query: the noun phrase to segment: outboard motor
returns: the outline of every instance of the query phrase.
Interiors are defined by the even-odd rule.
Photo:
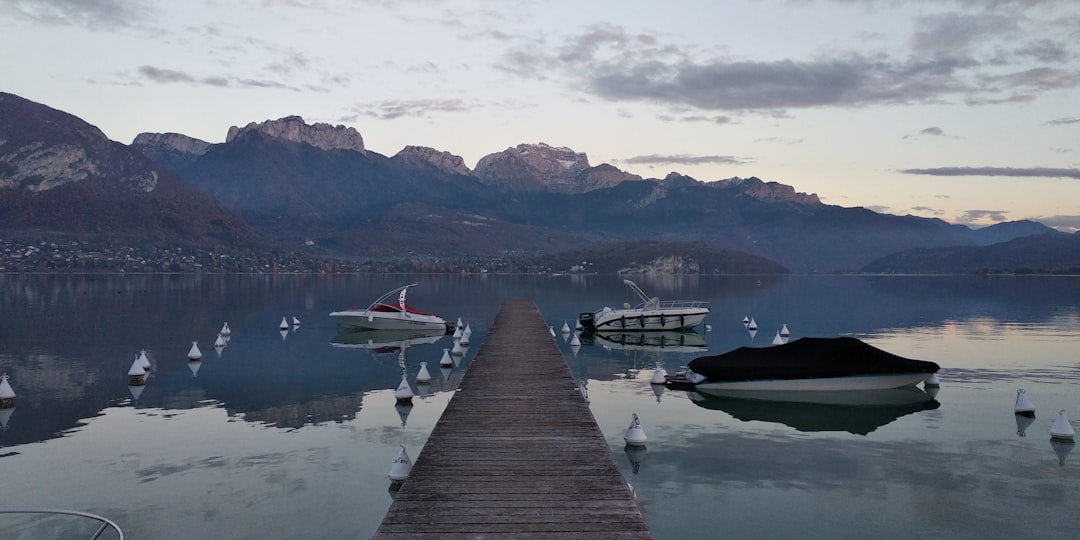
[[[584,330],[594,330],[595,328],[594,313],[590,312],[584,312],[579,314],[579,322]]]

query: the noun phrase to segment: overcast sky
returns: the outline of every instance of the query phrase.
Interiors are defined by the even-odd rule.
[[[303,0],[0,0],[0,89],[69,112],[101,128],[112,139],[128,144],[139,132],[177,132],[211,142],[223,142],[229,127],[292,115],[357,128],[369,150],[391,156],[407,145],[428,146],[462,156],[470,168],[481,157],[521,143],[542,142],[587,153],[591,164],[607,163],[646,177],[663,177],[674,171],[702,180],[755,176],[817,194],[829,204],[932,217],[978,226],[1016,219],[1034,219],[1066,231],[1080,230],[1080,0],[705,0],[701,1]]]

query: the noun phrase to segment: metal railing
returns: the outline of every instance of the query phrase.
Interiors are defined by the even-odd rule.
[[[89,539],[92,540],[98,540],[102,534],[111,529],[115,532],[119,540],[123,540],[124,536],[122,531],[117,524],[106,518],[90,513],[76,511],[53,509],[0,509],[0,514],[27,514],[60,515],[73,516],[93,520],[101,524]]]

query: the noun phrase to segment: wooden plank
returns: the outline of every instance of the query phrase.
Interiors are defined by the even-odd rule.
[[[409,478],[397,494],[374,538],[384,540],[493,538],[568,539],[586,538],[647,539],[652,537],[587,403],[583,400],[568,367],[534,303],[527,301],[504,302],[485,340],[416,461]]]

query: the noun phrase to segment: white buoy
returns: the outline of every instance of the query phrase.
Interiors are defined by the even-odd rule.
[[[471,325],[467,324],[466,325],[466,326],[462,333],[462,338],[467,338],[471,337],[473,331],[471,329]]]
[[[0,408],[9,408],[13,407],[16,394],[10,384],[8,375],[5,373],[0,376]]]
[[[129,380],[129,385],[137,386],[145,384],[145,378],[146,372],[138,358],[136,358],[133,362],[128,372]]]
[[[226,343],[226,341],[223,335],[219,334],[215,340],[214,345],[215,348],[221,348],[225,347]]]
[[[143,369],[148,372],[152,370],[152,366],[146,354],[146,350],[141,350],[138,356],[138,360]]]
[[[940,387],[940,381],[936,373],[931,373],[924,381],[924,387]]]
[[[743,322],[744,326],[744,327],[748,327],[750,322],[750,320],[748,316],[744,316]]]
[[[659,368],[655,369],[651,378],[650,383],[652,385],[664,385],[666,382],[666,378],[661,368],[657,367]]]
[[[461,339],[463,331],[462,327],[458,326],[460,327],[456,327],[454,333],[452,334],[452,338],[453,340],[458,341]]]
[[[415,394],[412,390],[407,379],[407,375],[403,373],[402,375],[401,382],[394,393],[396,400],[400,403],[410,403]]]
[[[578,346],[580,347],[582,343],[581,342],[578,334],[575,332],[572,337],[569,343],[570,343],[571,346]]]
[[[417,383],[430,383],[432,378],[426,366],[426,362],[421,362],[419,370],[416,376]]]
[[[779,333],[780,337],[786,338],[790,336],[790,332],[786,324],[787,323],[784,323]]]
[[[223,325],[223,326],[219,332],[220,335],[225,336],[230,336],[231,334],[231,330],[227,322],[226,321]]]
[[[443,351],[444,351],[440,361],[440,367],[453,367],[453,359],[452,359],[448,349],[444,348]]]
[[[293,326],[295,327],[299,327],[301,324],[300,320],[295,316],[293,316],[292,321]]]
[[[464,331],[459,342],[463,347],[467,347],[470,343],[470,334],[465,332]]]
[[[197,344],[197,341],[193,341],[190,350],[189,348],[188,356],[189,360],[199,360],[202,358],[202,354]]]
[[[1075,432],[1065,415],[1065,410],[1061,409],[1057,418],[1054,422],[1050,429],[1050,434],[1052,439],[1071,442],[1074,440]]]
[[[705,328],[705,332],[707,333],[712,331],[712,326],[708,324],[706,324],[704,328]]]
[[[451,356],[457,356],[459,357],[463,355],[466,349],[462,345],[459,340],[453,344],[455,345],[453,347],[450,351]]]
[[[457,329],[462,329],[464,325],[462,319],[459,317],[458,316],[455,327]]]
[[[552,326],[549,325],[549,331],[551,336],[555,338],[556,334]]]
[[[640,424],[639,419],[636,413],[632,413],[632,421],[625,433],[624,438],[627,445],[634,446],[644,446],[647,439],[646,435]]]
[[[390,469],[388,476],[393,483],[400,483],[405,481],[408,477],[411,471],[412,463],[406,451],[404,444],[401,444],[399,452],[394,461]]]
[[[290,327],[285,317],[283,317],[279,325],[279,330],[288,330]]]
[[[566,334],[570,334],[571,330],[567,322],[564,319],[564,325],[562,326],[561,333]]]
[[[747,327],[748,329],[752,331],[756,331],[758,328],[758,326],[755,319],[753,318],[752,317]]]
[[[576,319],[575,330],[579,331],[583,330],[583,326],[579,318],[577,321]]]
[[[779,332],[777,332],[772,342],[773,345],[780,345],[784,344],[784,341]]]
[[[1024,389],[1019,389],[1017,392],[1017,396],[1014,410],[1016,414],[1027,416],[1035,416],[1036,407],[1034,405],[1028,398]]]

